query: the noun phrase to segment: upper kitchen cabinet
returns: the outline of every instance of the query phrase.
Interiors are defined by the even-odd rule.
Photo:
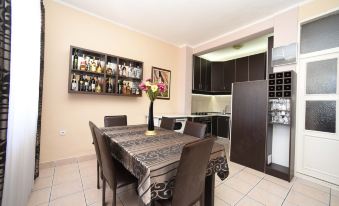
[[[225,87],[224,90],[229,93],[231,93],[232,89],[232,83],[236,82],[235,81],[235,76],[236,64],[235,60],[231,60],[223,63],[224,73],[224,83]]]
[[[249,80],[248,76],[249,72],[249,58],[247,57],[241,57],[243,58],[236,59],[236,82],[240,82],[247,81]]]
[[[262,80],[264,80],[266,77],[266,53],[261,53],[255,55],[249,56],[249,81]]]
[[[193,59],[194,63],[193,61],[193,90],[200,91],[208,92],[211,91],[211,63],[207,60],[194,56]]]
[[[211,77],[213,81],[212,82],[212,91],[218,92],[223,91],[225,90],[224,75],[224,67],[223,62],[211,62],[212,66]]]

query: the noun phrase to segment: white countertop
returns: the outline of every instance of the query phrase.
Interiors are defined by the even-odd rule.
[[[200,115],[184,114],[156,114],[155,113],[154,118],[158,118],[161,119],[162,117],[177,118],[186,118],[190,117],[191,118],[204,117],[219,116],[230,117],[231,115],[232,114],[210,113],[206,115]],[[146,116],[148,116],[147,114]]]

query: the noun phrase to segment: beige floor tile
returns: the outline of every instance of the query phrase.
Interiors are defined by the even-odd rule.
[[[39,177],[34,181],[33,190],[33,191],[36,190],[52,187],[53,176],[48,176],[50,177]]]
[[[97,177],[95,176],[90,176],[81,178],[82,180],[82,182],[84,190],[88,189],[97,188]],[[102,185],[102,181],[103,180],[99,179],[100,188]]]
[[[330,204],[326,204],[317,200],[316,200],[304,195],[304,194],[297,192],[293,190],[291,190],[288,195],[285,201],[296,205],[315,206],[327,206]]]
[[[255,170],[251,168],[246,167],[244,170],[246,172],[257,176],[261,178],[263,178],[266,174],[262,172]]]
[[[339,196],[336,196],[332,195],[331,198],[330,206],[339,206]]]
[[[237,206],[264,206],[264,205],[257,201],[247,196],[244,197],[244,198],[240,200],[238,204],[235,205]]]
[[[55,167],[55,175],[63,174],[72,173],[79,172],[79,167],[77,163],[73,164],[69,164]]]
[[[339,190],[331,189],[331,195],[333,195],[339,197]]]
[[[39,173],[39,177],[49,177],[54,175],[54,168],[47,168],[45,169],[40,169]]]
[[[232,162],[229,161],[228,163],[229,169],[229,177],[231,177],[237,174],[245,168],[245,167],[239,164]]]
[[[218,186],[224,182],[226,181],[222,181],[216,174],[215,179],[215,187],[217,187]]]
[[[215,195],[214,200],[214,206],[229,206],[229,204],[228,204],[224,201]]]
[[[289,189],[282,186],[274,183],[270,181],[264,179],[262,180],[261,180],[257,186],[259,188],[265,191],[269,192],[282,198],[285,198],[289,190]]]
[[[87,205],[90,205],[94,203],[99,202],[101,203],[102,199],[102,190],[96,189],[97,188],[94,188],[86,190],[84,192]]]
[[[64,173],[59,173],[54,175],[53,185],[57,185],[66,183],[75,181],[79,181],[81,180],[80,175],[78,171],[74,171],[76,172]]]
[[[216,188],[215,193],[216,196],[221,199],[225,202],[230,205],[234,205],[245,195],[233,189],[225,184],[223,184]]]
[[[140,199],[139,199],[137,194],[135,190],[128,190],[128,191],[121,193],[118,195],[119,198],[123,204],[123,205],[134,206],[139,206],[139,201],[143,201]]]
[[[236,177],[252,185],[256,185],[262,178],[259,177],[255,175],[248,173],[244,171],[241,171],[240,173],[233,177]]]
[[[299,182],[295,182],[295,183],[291,189],[297,192],[301,193],[312,198],[322,202],[326,204],[329,204],[330,196],[330,191],[326,192],[324,192],[321,190],[319,190]]]
[[[86,206],[85,198],[84,197],[84,193],[82,192],[78,192],[80,193],[77,193],[65,196],[57,199],[50,202],[49,206]]]
[[[306,185],[310,187],[312,187],[318,190],[320,190],[324,192],[328,193],[330,192],[330,188],[316,183],[306,180],[302,178],[300,178],[298,177],[295,182],[296,183],[300,183]]]
[[[283,202],[284,200],[285,199],[278,196],[261,189],[259,187],[255,187],[253,190],[252,189],[248,195],[248,196],[261,203],[267,206],[280,206]]]
[[[32,192],[30,195],[28,203],[28,206],[34,206],[39,205],[44,203],[48,203],[50,196],[51,188],[47,188],[45,189],[37,190]]]
[[[77,180],[77,181],[66,183],[58,185],[52,186],[51,199],[52,200],[63,196],[68,195],[82,191],[82,185],[80,180]]]
[[[97,172],[96,167],[83,167],[85,168],[81,168],[80,171],[81,177],[94,176],[98,175],[97,174]]]
[[[86,161],[80,162],[78,164],[80,169],[85,168],[91,167],[96,168],[97,160],[95,159],[93,160]]]
[[[225,184],[234,189],[242,193],[242,194],[246,194],[256,185],[254,184],[250,184],[240,179],[236,176],[231,178],[224,183]]]
[[[123,205],[119,198],[117,198],[116,202],[116,206],[129,206],[127,205]],[[95,203],[88,206],[102,206],[102,202],[97,202]],[[112,204],[112,200],[107,200],[105,205],[107,206],[111,206]]]
[[[294,179],[290,182],[274,177],[270,175],[267,175],[263,178],[266,180],[270,181],[274,183],[282,186],[288,188],[288,189],[292,187],[294,183]]]
[[[295,204],[290,202],[284,201],[283,205],[281,206],[300,206],[302,205]]]

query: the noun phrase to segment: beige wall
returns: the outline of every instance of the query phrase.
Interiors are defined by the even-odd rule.
[[[148,111],[149,100],[145,94],[140,98],[88,95],[72,94],[67,93],[69,64],[69,51],[71,45],[139,60],[144,62],[144,79],[151,76],[151,66],[154,66],[172,70],[171,95],[171,100],[156,100],[154,107],[154,113],[177,113],[182,106],[181,98],[176,94],[180,89],[179,85],[184,83],[179,79],[180,75],[179,60],[180,52],[179,48],[120,27],[109,22],[89,15],[65,6],[50,0],[45,0],[46,16],[46,28],[45,65],[43,99],[41,151],[41,162],[51,161],[94,153],[88,123],[89,119],[102,127],[104,115],[124,114],[128,115],[128,124],[146,123],[145,116]],[[65,136],[58,135],[61,128],[67,132]]]

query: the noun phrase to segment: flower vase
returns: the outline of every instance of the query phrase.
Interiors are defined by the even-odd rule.
[[[151,101],[150,104],[149,108],[148,123],[148,129],[145,133],[145,135],[151,136],[152,135],[156,135],[156,133],[154,129],[154,125],[153,110],[153,101]]]

